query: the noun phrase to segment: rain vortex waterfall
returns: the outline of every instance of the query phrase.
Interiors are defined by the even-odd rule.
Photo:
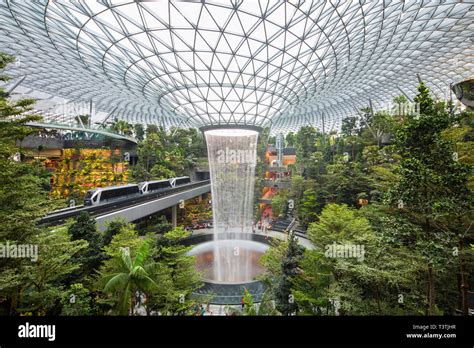
[[[250,254],[239,248],[247,239],[251,239],[254,201],[254,188],[258,132],[249,130],[237,129],[218,129],[205,132],[210,170],[212,199],[214,235],[214,279],[220,282],[235,282],[241,279],[249,279],[251,265]]]

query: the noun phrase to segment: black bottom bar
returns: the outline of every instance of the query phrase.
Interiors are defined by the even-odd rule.
[[[135,347],[149,344],[157,346],[167,345],[206,346],[216,345],[223,346],[235,344],[243,346],[254,345],[269,345],[282,344],[289,347],[300,345],[358,345],[362,344],[431,346],[442,345],[472,347],[474,317],[179,317],[175,317],[0,317],[0,344],[1,348],[19,345],[47,346],[52,345],[114,345],[127,344]],[[54,340],[48,340],[47,330],[41,330],[31,325],[55,325]],[[19,337],[20,329],[24,335],[28,329],[28,335],[41,331],[45,333],[43,338]]]

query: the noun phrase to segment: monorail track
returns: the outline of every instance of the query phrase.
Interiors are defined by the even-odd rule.
[[[128,199],[122,199],[97,205],[87,206],[82,205],[75,207],[70,207],[51,212],[39,220],[39,224],[53,226],[63,224],[67,219],[77,217],[81,212],[85,211],[89,212],[92,217],[96,217],[118,211],[151,201],[195,188],[211,184],[209,180],[205,180],[201,181],[178,186],[163,192],[144,194],[146,195],[138,195],[131,197]]]

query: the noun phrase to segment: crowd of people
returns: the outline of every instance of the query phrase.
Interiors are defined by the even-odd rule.
[[[204,304],[198,305],[197,303],[194,309],[194,316],[209,316],[213,315],[213,313],[210,308],[210,304],[208,302],[206,306]]]

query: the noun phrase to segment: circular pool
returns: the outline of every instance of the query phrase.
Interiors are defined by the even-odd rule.
[[[195,246],[188,254],[196,257],[196,268],[202,275],[203,281],[225,284],[235,284],[246,283],[254,281],[257,276],[265,271],[264,267],[259,263],[260,258],[268,248],[268,245],[250,240],[227,239],[225,240],[209,241]]]
[[[213,234],[194,235],[186,239],[183,243],[192,247],[188,254],[196,257],[196,269],[202,274],[203,286],[194,292],[199,295],[210,295],[209,303],[224,305],[240,305],[245,289],[252,295],[254,302],[260,302],[266,287],[262,282],[256,279],[258,275],[265,271],[264,267],[260,264],[260,258],[269,247],[270,239],[262,235],[252,234],[244,236],[240,233],[223,233],[218,240],[214,240]]]

